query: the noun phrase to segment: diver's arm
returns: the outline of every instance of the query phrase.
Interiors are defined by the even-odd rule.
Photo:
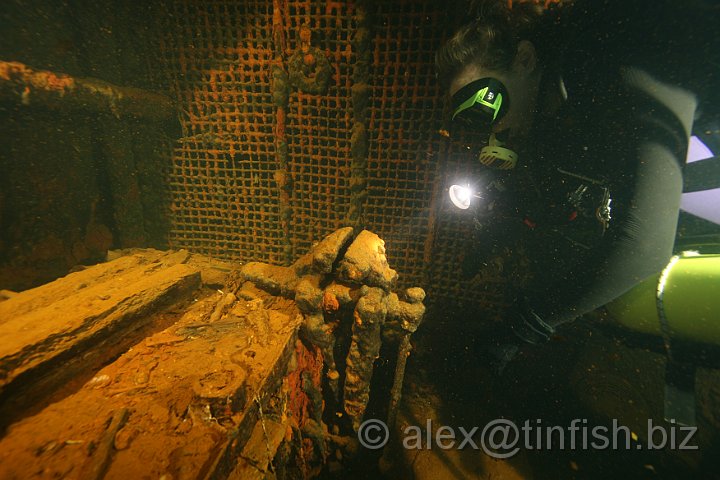
[[[621,295],[646,278],[661,271],[671,257],[677,222],[682,184],[681,172],[677,157],[660,144],[645,142],[637,148],[641,167],[637,172],[635,189],[626,218],[621,224],[612,226],[616,231],[607,244],[591,252],[564,277],[552,283],[546,297],[533,301],[533,310],[551,326],[564,323],[605,304]]]
[[[624,131],[607,131],[606,135],[618,135],[608,139],[608,148],[598,150],[606,158],[611,158],[610,165],[627,166],[613,183],[613,205],[617,213],[602,243],[585,254],[576,265],[559,278],[548,278],[543,294],[529,299],[524,323],[540,320],[545,333],[551,332],[554,326],[566,322],[603,305],[623,294],[645,278],[662,270],[672,254],[682,189],[681,171],[696,104],[694,96],[685,90],[663,84],[642,70],[628,68],[621,71],[624,90],[632,99],[617,99],[626,103],[618,110],[623,116]]]

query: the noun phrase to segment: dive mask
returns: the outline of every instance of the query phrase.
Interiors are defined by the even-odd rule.
[[[490,133],[492,125],[501,119],[509,109],[509,98],[506,88],[499,80],[488,77],[473,81],[456,92],[452,97],[452,122],[457,123],[477,131]],[[495,135],[491,133],[488,145],[482,149],[478,158],[481,163],[491,168],[500,169],[511,169],[515,167],[518,157],[516,153],[506,147],[504,142]]]
[[[487,77],[469,83],[456,92],[452,97],[452,122],[457,122],[473,128],[490,130],[490,126],[502,118],[509,108],[509,99],[506,88],[499,80]]]

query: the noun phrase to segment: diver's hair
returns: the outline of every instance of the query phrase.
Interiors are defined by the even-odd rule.
[[[536,48],[541,63],[546,60],[545,46],[548,42],[547,35],[547,25],[552,22],[553,13],[538,2],[533,1],[515,2],[504,0],[481,0],[473,2],[468,11],[472,20],[461,26],[436,54],[436,67],[441,85],[446,88],[455,76],[466,66],[472,63],[486,69],[509,70],[517,52],[518,43],[522,40],[530,40]]]

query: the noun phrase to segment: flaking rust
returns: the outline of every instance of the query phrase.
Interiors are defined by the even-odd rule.
[[[399,401],[405,362],[410,350],[409,336],[419,327],[425,312],[423,301],[426,293],[420,288],[411,288],[399,294],[391,292],[398,278],[397,272],[390,268],[387,260],[384,241],[374,233],[364,230],[353,238],[353,229],[348,226],[327,236],[288,268],[255,262],[244,265],[239,274],[245,282],[238,292],[239,297],[252,296],[251,289],[259,288],[274,294],[294,299],[304,318],[300,333],[303,340],[322,351],[327,389],[322,393],[326,401],[325,408],[334,408],[336,417],[349,416],[352,429],[357,430],[363,419],[371,394],[370,388],[375,361],[379,356],[383,340],[398,343],[398,355],[404,358],[398,360],[393,387],[390,393],[390,417],[394,418],[394,412]]]

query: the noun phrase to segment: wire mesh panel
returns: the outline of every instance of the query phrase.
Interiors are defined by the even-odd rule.
[[[168,1],[161,50],[179,104],[183,134],[175,147],[169,181],[173,202],[173,224],[170,237],[171,244],[223,258],[281,262],[280,227],[273,141],[273,107],[270,88],[269,67],[272,56],[270,33],[272,10],[271,1]]]
[[[307,93],[298,88],[293,89],[289,99],[287,132],[289,155],[289,172],[292,183],[291,205],[293,216],[291,222],[292,242],[296,256],[310,249],[311,244],[337,229],[345,226],[349,200],[351,112],[350,95],[353,55],[350,43],[353,28],[352,22],[353,6],[348,2],[338,2],[291,0],[286,5],[288,49],[293,52],[301,48],[299,34],[301,27],[306,26],[311,32],[310,44],[321,52],[329,62],[332,72],[327,91],[321,94]]]
[[[258,260],[282,265],[304,253],[316,240],[347,224],[371,229],[385,239],[389,261],[400,274],[400,286],[421,285],[428,290],[430,301],[469,298],[471,302],[501,303],[502,278],[489,276],[474,285],[459,280],[458,273],[470,236],[471,222],[450,207],[445,200],[450,177],[465,169],[469,159],[457,155],[440,134],[444,97],[435,77],[434,54],[448,33],[446,4],[434,1],[383,1],[355,3],[314,0],[236,0],[208,1],[166,0],[161,27],[161,63],[178,103],[183,132],[174,149],[169,182],[173,203],[170,244],[223,258],[245,261]],[[323,89],[306,88],[292,81],[293,58],[300,58],[304,69],[329,64],[329,80]],[[287,97],[278,97],[278,78],[288,82]],[[369,44],[360,38],[365,31],[371,32]],[[359,198],[363,208],[352,211]]]
[[[404,285],[426,283],[427,263],[425,245],[430,234],[430,219],[434,175],[439,157],[437,155],[442,107],[442,96],[436,81],[433,60],[434,52],[442,40],[442,12],[437,5],[427,2],[378,2],[373,21],[374,39],[371,110],[369,127],[370,143],[368,170],[369,190],[366,212],[367,225],[385,239],[390,263],[401,273],[400,281]]]

